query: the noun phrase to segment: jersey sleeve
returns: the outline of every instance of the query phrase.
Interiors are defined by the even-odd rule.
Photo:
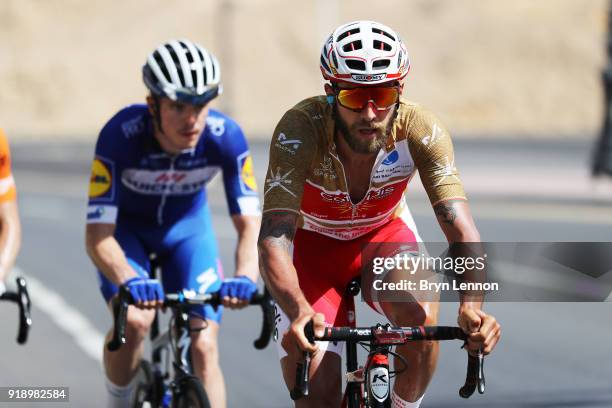
[[[276,127],[270,144],[269,161],[264,189],[264,213],[271,211],[290,211],[300,214],[300,210],[304,186],[310,168],[316,152],[315,134],[312,123],[303,112],[294,109],[287,111]]]
[[[16,200],[16,189],[14,180],[11,169],[11,156],[8,141],[2,129],[0,129],[0,203]]]
[[[100,132],[96,145],[89,182],[89,195],[87,213],[87,223],[115,224],[118,214],[120,183],[120,177],[122,169],[121,160],[119,154],[121,147],[116,145],[124,138],[120,133],[121,131],[115,120],[111,119]]]
[[[227,129],[223,137],[222,146],[223,156],[222,169],[225,192],[229,210],[231,215],[246,215],[257,216],[261,214],[256,178],[255,177],[252,157],[250,153],[246,139],[240,127],[234,121],[226,120],[226,125]]]
[[[419,109],[410,120],[409,134],[410,148],[414,153],[414,159],[422,182],[433,207],[443,201],[454,199],[467,200],[455,163],[452,141],[448,132],[437,118],[432,113],[425,110]]]

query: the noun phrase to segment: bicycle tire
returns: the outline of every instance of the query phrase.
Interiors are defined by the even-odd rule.
[[[199,378],[192,376],[186,376],[179,380],[178,386],[173,398],[172,408],[210,408],[210,403],[204,388]]]
[[[155,381],[153,369],[151,363],[145,360],[142,360],[137,375],[141,377],[135,386],[133,400],[131,406],[133,408],[157,408],[158,406],[154,400],[155,392],[154,393],[155,385]]]

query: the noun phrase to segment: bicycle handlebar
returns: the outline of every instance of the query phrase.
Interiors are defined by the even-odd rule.
[[[112,302],[114,321],[113,334],[112,338],[107,344],[108,351],[117,351],[126,341],[126,336],[125,332],[126,328],[128,306],[135,303],[128,289],[124,286],[120,286],[118,295]],[[272,335],[274,320],[274,302],[266,288],[263,293],[257,293],[250,299],[250,305],[258,305],[261,307],[263,319],[262,324],[262,328],[258,339],[254,340],[254,347],[258,349],[264,349],[268,344]],[[204,294],[188,294],[180,292],[166,294],[162,307],[177,308],[189,305],[202,305],[207,304],[217,307],[222,303],[218,293]]]
[[[347,327],[326,327],[323,337],[315,337],[312,321],[305,326],[304,331],[306,338],[313,344],[315,340],[324,341],[350,341],[354,342],[365,341],[372,341],[376,344],[389,346],[406,344],[411,341],[432,340],[462,340],[466,341],[467,337],[461,328],[449,326],[430,326],[396,327],[378,325],[370,327],[353,328]],[[465,384],[459,389],[459,395],[463,398],[469,398],[477,388],[481,395],[485,390],[485,381],[483,367],[485,358],[481,352],[476,357],[468,353],[468,361]],[[311,356],[306,352],[304,364],[298,363],[296,371],[296,383],[290,393],[291,399],[296,400],[308,394],[308,368]]]
[[[16,340],[18,344],[25,344],[27,341],[29,332],[32,322],[30,311],[31,307],[31,303],[25,278],[21,277],[17,277],[16,280],[17,292],[12,292],[8,291],[0,295],[0,300],[5,300],[17,303],[19,308],[19,326]]]

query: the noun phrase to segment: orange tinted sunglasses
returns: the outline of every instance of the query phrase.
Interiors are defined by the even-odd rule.
[[[340,89],[336,88],[337,99],[340,105],[350,110],[358,112],[363,110],[371,101],[377,110],[380,111],[388,110],[399,101],[400,91],[399,87],[357,87],[359,88],[345,89]]]

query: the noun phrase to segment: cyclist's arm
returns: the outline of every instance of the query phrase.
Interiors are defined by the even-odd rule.
[[[257,236],[260,225],[260,217],[250,215],[234,215],[231,217],[238,236],[236,247],[235,258],[236,269],[235,276],[246,276],[256,283],[259,273],[257,259]]]
[[[261,274],[268,288],[277,302],[292,322],[303,316],[311,316],[314,312],[300,288],[296,271],[292,261],[290,250],[295,234],[298,217],[297,213],[289,211],[270,211],[264,213],[258,241]]]
[[[470,242],[475,243],[480,242],[480,236],[476,228],[455,162],[453,145],[450,135],[435,115],[425,109],[419,108],[413,111],[411,119],[412,124],[408,130],[410,134],[410,149],[414,154],[415,163],[419,171],[420,178],[427,193],[438,222],[449,244]],[[482,302],[477,298],[473,297],[469,298],[461,297],[462,307],[471,307],[480,308]],[[454,246],[454,249],[463,250],[469,247]],[[473,244],[469,249],[473,248],[479,244]]]
[[[438,222],[449,244],[458,243],[475,243],[469,246],[469,250],[480,250],[480,235],[476,227],[467,200],[454,200],[450,199],[439,203],[433,207]],[[464,308],[480,309],[482,305],[482,299],[475,297],[466,297],[462,296],[460,300],[461,304],[460,309],[460,313]]]
[[[131,278],[137,276],[136,272],[130,267],[122,249],[114,237],[115,224],[95,223],[89,223],[86,228],[86,248],[89,256],[98,269],[111,281],[116,285],[119,285]]]
[[[313,309],[306,300],[300,288],[296,270],[293,264],[290,249],[297,229],[304,186],[312,165],[318,147],[314,136],[316,132],[310,116],[296,109],[291,109],[285,113],[275,128],[271,142],[269,162],[264,189],[264,205],[262,223],[258,241],[260,257],[260,269],[267,286],[275,299],[292,322],[313,314]],[[287,148],[281,142],[287,139],[297,141],[297,147]]]
[[[20,247],[21,239],[21,228],[16,200],[13,200],[0,203],[0,282],[3,282],[13,266]]]

